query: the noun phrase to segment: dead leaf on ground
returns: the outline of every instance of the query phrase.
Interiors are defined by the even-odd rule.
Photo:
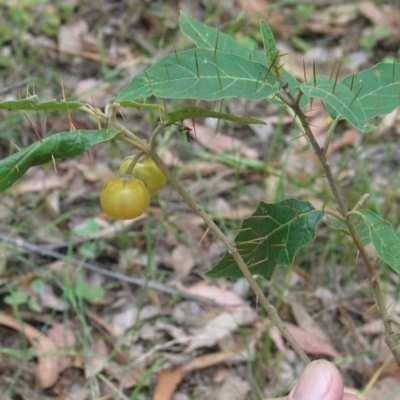
[[[249,382],[244,380],[239,376],[231,371],[227,370],[221,370],[217,372],[213,380],[220,383],[220,385],[216,391],[215,396],[216,399],[232,399],[237,400],[246,399],[251,389]]]
[[[400,395],[400,387],[399,378],[387,377],[377,382],[370,391],[366,394],[365,400],[375,400],[380,399],[391,400],[395,400],[399,399]]]
[[[346,146],[353,145],[357,145],[360,139],[360,136],[358,131],[354,129],[350,129],[346,131],[345,131],[343,135],[341,135],[338,139],[331,142],[326,152],[327,156],[330,156],[333,152],[337,151],[343,147]]]
[[[399,32],[400,24],[400,10],[398,6],[394,6],[387,4],[383,5],[378,5],[370,1],[360,2],[359,8],[360,14],[371,21],[376,27],[380,27],[390,31],[390,36],[386,39],[392,43],[398,43],[400,40],[400,30]]]
[[[291,298],[289,301],[292,313],[299,327],[306,332],[310,333],[315,337],[326,343],[330,343],[330,340],[327,334],[323,331],[319,325],[303,306],[298,298]]]
[[[76,339],[73,330],[65,325],[55,322],[57,323],[53,323],[47,334],[49,338],[54,344],[60,352],[60,356],[58,358],[58,369],[60,373],[70,367],[73,363],[72,357],[62,355],[67,353],[69,351],[73,351],[75,347],[76,343]]]
[[[90,390],[89,389],[77,387],[76,385],[72,385],[64,391],[62,400],[86,400],[88,399],[90,394]]]
[[[320,24],[326,27],[327,31],[325,32],[332,32],[328,29],[333,26],[343,26],[350,23],[352,21],[358,16],[358,4],[354,3],[348,3],[346,4],[336,4],[318,9],[314,10],[311,16],[311,20]]]
[[[374,320],[357,327],[357,331],[358,333],[369,334],[374,334],[374,335],[378,334],[382,334],[385,332],[383,323],[381,319],[376,319]]]
[[[144,371],[140,368],[133,366],[122,365],[112,361],[110,361],[104,366],[104,371],[111,375],[113,379],[119,383],[120,387],[124,389],[128,389],[134,387],[142,379]]]
[[[195,265],[195,260],[193,250],[182,244],[178,244],[172,251],[169,257],[169,263],[174,270],[175,274],[174,280],[181,281],[187,276],[188,276]]]
[[[188,372],[210,367],[222,363],[231,362],[232,360],[237,359],[237,354],[232,351],[225,351],[221,352],[213,353],[197,357],[193,359],[183,366],[183,371]]]
[[[215,175],[217,173],[232,173],[232,169],[228,166],[219,162],[211,160],[203,161],[195,159],[185,164],[185,168],[180,171],[182,178],[193,178],[200,174],[204,177],[205,176]]]
[[[244,300],[233,292],[229,290],[221,288],[213,284],[206,282],[199,282],[185,289],[185,292],[192,295],[208,298],[217,304],[232,310],[240,311],[241,310],[251,310]]]
[[[130,302],[126,302],[123,306],[115,310],[110,310],[108,319],[109,319],[108,325],[112,327],[113,332],[115,336],[119,337],[124,335],[132,326],[139,321],[141,321],[156,317],[160,312],[160,308],[150,304],[143,307],[139,310],[134,303]]]
[[[236,331],[239,326],[247,325],[253,322],[258,317],[254,310],[249,309],[247,310],[238,310],[229,313],[225,312],[217,316],[210,321],[203,327],[197,331],[191,338],[187,348],[184,353],[188,353],[198,348],[207,347],[211,347],[217,344],[221,340]]]
[[[254,212],[254,208],[248,207],[232,208],[230,203],[225,200],[226,199],[221,198],[217,198],[214,205],[214,210],[212,211],[218,218],[222,218],[228,220],[242,220],[250,215]]]
[[[84,370],[86,379],[89,379],[94,377],[103,370],[108,363],[109,359],[108,349],[106,343],[102,340],[96,340],[86,351],[84,356],[85,360]]]
[[[43,282],[39,290],[30,289],[31,294],[39,297],[41,305],[49,309],[59,311],[67,311],[70,307],[69,303],[59,296],[55,294],[53,286],[44,282]]]
[[[283,13],[283,8],[279,7],[271,7],[271,2],[267,0],[239,0],[239,3],[243,10],[247,13],[246,18],[253,21],[253,23],[259,23],[260,18],[265,19],[270,26],[275,35],[281,36],[285,38],[289,37],[291,30],[290,26]]]
[[[309,333],[298,327],[290,323],[286,322],[285,324],[288,329],[294,338],[305,352],[311,354],[320,355],[324,355],[329,356],[335,358],[339,356],[339,354],[335,348],[331,344],[324,341],[319,338],[311,333]],[[272,327],[271,332],[271,338],[278,338],[282,336],[276,327]],[[282,348],[282,342],[280,338],[278,342],[275,342],[276,339],[274,341],[278,348]]]
[[[170,400],[175,392],[178,386],[183,379],[184,373],[181,368],[176,368],[178,369],[160,371],[158,374],[157,381],[153,397],[153,400]]]
[[[170,400],[176,389],[183,379],[185,373],[211,367],[223,363],[231,362],[238,359],[237,354],[233,351],[223,351],[225,352],[220,352],[208,354],[194,358],[181,368],[161,371],[158,375],[157,382],[154,395],[153,400]],[[228,389],[224,382],[221,387],[223,391]],[[216,377],[215,380],[219,382],[221,377]],[[238,394],[238,389],[235,385],[235,393]],[[223,399],[222,394],[217,398]],[[245,387],[245,384],[240,387]]]
[[[245,145],[243,141],[237,138],[215,131],[215,128],[210,128],[200,124],[196,124],[194,128],[190,131],[191,136],[198,142],[213,153],[219,154],[226,152],[238,154],[251,159],[258,158],[258,152],[254,149]]]
[[[95,79],[92,77],[80,80],[75,87],[75,93],[78,97],[79,100],[96,106],[100,106],[107,103],[107,100],[110,96],[110,84]]]
[[[58,46],[61,51],[65,49],[78,50],[83,50],[84,47],[83,42],[84,37],[88,34],[89,29],[88,25],[84,20],[80,19],[81,20],[75,20],[61,26],[58,32]]]
[[[42,169],[42,167],[33,167],[29,173],[24,176],[20,181],[13,185],[11,191],[16,195],[21,195],[29,193],[39,192],[45,190],[54,189],[65,188],[74,176],[74,171],[70,170],[65,173],[66,174],[60,175],[52,172],[50,174]]]
[[[38,360],[36,377],[39,387],[44,388],[48,388],[54,385],[58,379],[59,373],[58,364],[59,366],[59,358],[56,353],[57,348],[53,342],[39,331],[30,325],[23,322],[18,321],[12,317],[3,313],[0,313],[0,324],[16,330],[25,335],[28,340],[35,349]]]

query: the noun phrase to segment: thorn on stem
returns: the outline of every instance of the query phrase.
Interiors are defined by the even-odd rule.
[[[351,108],[353,104],[357,98],[363,88],[364,87],[360,87],[359,89],[353,98],[348,107],[349,108]]]
[[[219,37],[219,32],[220,32],[218,29],[216,37],[216,42],[215,44],[213,58],[214,62],[216,62],[217,54],[218,45]]]
[[[196,70],[197,78],[200,78],[200,73],[198,59],[197,54],[195,51],[195,56]]]
[[[304,82],[308,81],[307,80],[307,77],[306,68],[304,56],[302,61],[303,65],[303,72]]]
[[[180,65],[180,62],[177,51],[175,47],[175,45],[172,47],[174,47],[174,51],[176,60],[178,65]]]
[[[316,77],[316,63],[314,58],[313,61],[313,80],[315,88],[317,86]]]

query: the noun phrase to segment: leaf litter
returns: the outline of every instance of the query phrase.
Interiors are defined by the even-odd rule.
[[[283,339],[262,314],[257,303],[245,290],[235,295],[235,285],[225,280],[208,281],[202,274],[223,255],[219,243],[205,229],[201,220],[189,213],[176,195],[167,187],[150,209],[151,217],[120,223],[108,220],[100,211],[96,202],[97,194],[106,177],[114,174],[121,157],[101,145],[75,160],[57,162],[57,172],[52,167],[31,169],[1,201],[3,221],[2,234],[25,241],[35,246],[24,250],[1,241],[2,298],[16,288],[22,288],[28,298],[37,302],[47,319],[41,319],[29,301],[17,307],[24,319],[16,319],[15,305],[6,304],[0,318],[0,325],[26,335],[35,356],[12,391],[24,399],[46,398],[47,394],[65,399],[126,398],[138,387],[142,388],[138,398],[162,400],[202,394],[224,398],[252,396],[254,388],[249,384],[262,374],[261,392],[267,397],[290,382],[302,368],[293,358]],[[49,82],[49,78],[35,67],[44,63],[62,75],[67,96],[81,96],[81,100],[98,103],[114,95],[130,78],[135,70],[160,55],[153,37],[162,37],[166,46],[177,38],[177,11],[166,4],[161,6],[166,20],[155,10],[135,2],[134,11],[127,2],[94,5],[83,0],[78,8],[72,0],[74,18],[65,17],[52,35],[29,25],[19,44],[26,50],[39,49],[36,61],[27,63],[26,73]],[[251,168],[251,162],[264,160],[275,138],[271,134],[267,145],[253,140],[252,128],[226,124],[212,125],[206,120],[197,123],[189,144],[178,134],[164,151],[165,160],[212,212],[217,221],[237,230],[236,222],[251,213],[263,192],[260,188],[265,184],[268,198],[273,201],[282,184],[277,172],[284,167],[291,181],[285,184],[284,190],[295,195],[315,196],[292,182],[309,176],[315,165],[313,155],[305,153],[305,142],[291,136],[292,121],[263,104],[246,110],[246,114],[258,116],[282,130],[282,140],[264,168]],[[312,10],[311,18],[299,18],[294,9],[270,8],[272,2],[242,2],[211,17],[213,25],[220,26],[246,8],[249,23],[238,34],[243,40],[255,43],[253,32],[260,16],[268,21],[277,35],[279,48],[289,48],[290,54],[281,58],[300,80],[304,76],[303,61],[311,77],[313,61],[318,53],[317,69],[329,73],[333,68],[331,55],[345,55],[368,65],[400,44],[395,16],[400,11],[393,5],[379,6],[371,2],[335,6],[321,5]],[[354,352],[352,340],[341,337],[341,331],[354,321],[354,330],[361,339],[361,354],[367,360],[371,345],[381,353],[381,333],[374,318],[346,306],[348,292],[364,301],[358,308],[363,311],[372,301],[363,287],[354,288],[328,283],[328,293],[320,294],[325,266],[318,259],[302,258],[299,263],[315,263],[317,272],[306,280],[304,272],[290,289],[293,295],[306,288],[309,299],[293,297],[280,305],[286,324],[310,355],[327,356],[335,360]],[[344,130],[341,136],[333,139],[327,151],[333,156],[341,156],[350,145],[362,152],[366,150],[353,130]],[[94,244],[91,262],[112,274],[119,272],[118,279],[93,279],[94,272],[82,273],[83,263],[88,261],[80,250],[85,243]],[[390,41],[376,36],[373,51],[363,50],[354,39],[382,26],[391,31]],[[391,386],[395,392],[399,372],[391,369],[390,376],[379,379],[369,393],[370,399],[383,397]],[[347,386],[354,387],[373,378],[356,364],[343,366]],[[375,133],[386,144],[390,144],[389,131],[399,131],[400,121],[396,113],[386,117]],[[373,173],[393,177],[393,168],[384,163],[386,151],[382,150],[369,159]],[[326,115],[310,111],[310,121],[322,144],[328,135]],[[78,283],[99,285],[105,295],[99,300],[84,298],[74,288]],[[17,141],[25,146],[33,142],[27,122],[22,120],[15,128]],[[47,100],[61,97],[59,86],[51,83],[44,89],[35,81],[35,89]],[[126,116],[136,131],[150,131],[144,116],[128,112]],[[48,115],[47,128],[53,132],[70,129],[60,118]],[[12,74],[0,72],[2,88],[25,76],[15,68]],[[5,42],[1,53],[7,55],[11,69],[20,63],[11,45]],[[114,82],[102,74],[103,65],[121,67]],[[71,119],[80,129],[96,129],[96,122],[83,122],[74,114]],[[73,230],[90,218],[98,226],[84,233]],[[304,53],[287,39],[296,35],[309,47]],[[34,278],[43,280],[43,290],[39,295],[30,289]],[[232,164],[226,155],[240,155],[249,165]],[[280,289],[266,282],[270,297],[277,299]],[[288,159],[284,158],[287,143],[294,143],[296,151]],[[346,266],[338,266],[336,279],[346,281]],[[10,1],[4,8],[5,14],[11,10],[25,12]],[[348,185],[354,171],[341,174],[343,185]],[[16,373],[11,359],[2,357],[2,363]],[[200,159],[203,149],[214,154],[209,161]],[[262,344],[267,339],[274,344],[269,354]],[[227,109],[242,111],[242,105],[224,104]],[[98,387],[99,397],[92,397],[90,387]],[[2,156],[9,153],[9,146],[1,145]],[[11,89],[10,98],[20,98],[20,93]],[[129,32],[141,31],[137,42]],[[310,162],[303,166],[298,162],[303,156]],[[379,358],[375,366],[377,371],[385,360]],[[132,285],[123,276],[138,278]],[[350,29],[360,34],[345,36]],[[245,367],[251,362],[254,367],[250,372]],[[298,18],[298,24],[291,23],[289,18]],[[40,5],[37,10],[45,14],[46,10]],[[149,232],[153,239],[145,245]],[[187,154],[190,147],[195,155]],[[57,253],[66,257],[58,260]]]

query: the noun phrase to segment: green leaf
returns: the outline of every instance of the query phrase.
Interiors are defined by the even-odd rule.
[[[281,68],[280,63],[280,59],[273,34],[273,33],[269,26],[265,21],[261,20],[260,22],[261,32],[262,37],[266,56],[266,60],[268,60],[268,68],[270,69],[270,73],[272,73],[283,82],[286,84],[287,88],[291,93],[295,97],[297,97],[299,89],[300,84],[294,76],[285,69]],[[306,106],[308,102],[307,96],[303,95],[300,101],[300,107],[302,108]],[[276,98],[272,98],[271,101],[274,103],[281,105],[282,103],[280,99]]]
[[[263,121],[258,119],[247,117],[243,117],[221,112],[211,110],[207,110],[199,107],[194,106],[192,107],[186,107],[166,114],[166,119],[168,123],[172,123],[185,120],[185,119],[202,118],[209,118],[207,117],[222,119],[240,123],[245,124],[267,124]]]
[[[279,61],[278,52],[272,30],[271,30],[269,26],[265,21],[261,20],[260,23],[261,32],[265,51],[267,59],[269,63],[273,62],[274,64],[273,69],[274,67],[274,72],[278,74]]]
[[[248,218],[244,220],[241,228],[235,239],[237,249],[250,269],[250,273],[261,275],[267,279],[271,278],[276,267],[291,265],[298,250],[310,242],[315,238],[317,225],[325,215],[325,211],[317,210],[309,203],[293,199],[288,199],[278,203],[272,204],[260,202],[255,212]],[[223,257],[206,275],[213,277],[229,277],[234,278],[243,276],[230,253],[226,253]]]
[[[345,119],[355,127],[363,131],[371,131],[371,126],[366,124],[367,118],[364,109],[356,95],[346,86],[333,78],[325,76],[318,76],[314,79],[310,80],[301,85],[301,91],[311,98],[319,98],[324,101],[328,111],[333,118],[339,116],[343,119]]]
[[[269,62],[265,54],[257,50],[245,47],[230,36],[204,24],[190,17],[185,13],[181,13],[179,21],[182,32],[198,46],[197,50],[189,50],[185,52],[176,52],[161,59],[146,71],[136,76],[132,80],[118,95],[116,101],[123,106],[128,106],[137,99],[142,99],[152,96],[163,98],[185,98],[206,100],[210,101],[233,97],[243,97],[248,99],[257,100],[269,97],[272,102],[281,104],[281,101],[273,96],[279,89],[279,84],[269,71]],[[286,70],[280,69],[281,80],[287,85],[289,90],[296,96],[300,85],[296,78]],[[300,101],[303,108],[307,103],[307,99],[304,95]]]
[[[365,222],[368,225],[371,239],[379,258],[389,265],[394,271],[400,274],[400,239],[389,222],[386,221],[370,210],[365,209],[358,212],[351,213],[355,216],[360,216]]]
[[[250,61],[255,61],[264,65],[267,65],[268,61],[265,55],[260,51],[243,46],[232,37],[195,19],[192,18],[185,13],[181,12],[179,22],[180,27],[183,33],[195,43],[197,47],[210,50],[214,52],[222,52],[240,57]]]
[[[104,295],[104,290],[99,286],[90,286],[84,281],[80,279],[76,281],[75,286],[75,292],[76,296],[85,300],[92,301],[100,300]]]
[[[181,13],[179,21],[182,32],[194,42],[197,47],[225,53],[232,54],[245,59],[255,61],[269,67],[270,61],[275,59],[275,53],[270,52],[271,55],[274,54],[272,57],[268,57],[268,52],[264,53],[258,50],[252,49],[242,45],[232,37],[216,29],[206,25],[199,21],[192,18],[185,13]],[[288,85],[288,88],[296,98],[300,82],[290,73],[286,69],[281,69],[280,72],[282,81]],[[261,25],[264,42],[266,38],[270,50],[272,51],[275,43],[272,32],[263,20]],[[305,95],[301,100],[301,107],[305,106],[308,100]],[[278,104],[282,104],[280,100],[272,97],[271,101]],[[268,38],[263,36],[267,34],[268,28],[271,35]]]
[[[353,214],[352,219],[358,234],[359,238],[361,242],[364,246],[371,242],[371,238],[370,231],[368,226],[365,222],[363,218],[358,215]],[[344,233],[350,237],[350,234],[347,225],[342,221],[335,217],[328,215],[326,220],[330,225],[338,231]]]
[[[85,236],[92,235],[99,232],[103,229],[103,226],[99,222],[97,218],[87,218],[75,226],[72,230],[76,234],[81,236]]]
[[[232,54],[250,61],[255,61],[269,67],[271,60],[274,60],[275,56],[273,52],[273,47],[276,51],[275,43],[272,32],[267,25],[263,20],[261,26],[263,37],[269,47],[269,53],[274,56],[268,58],[268,52],[264,53],[258,50],[252,49],[242,45],[232,37],[216,29],[206,25],[182,12],[179,21],[180,27],[183,33],[195,43],[197,47],[225,53]],[[286,69],[281,69],[281,78],[288,86],[288,88],[296,98],[300,82],[290,73]],[[305,95],[301,100],[301,107],[305,106],[308,100]],[[271,101],[275,103],[281,104],[281,101],[272,97]],[[269,28],[270,35],[267,33]]]
[[[17,306],[23,304],[25,304],[28,300],[28,294],[22,291],[17,290],[12,292],[8,295],[4,297],[4,302],[9,305],[13,306]]]
[[[344,85],[352,92],[353,97],[356,96],[359,103],[363,108],[366,118],[370,119],[376,116],[385,115],[389,113],[400,106],[400,64],[392,63],[379,63],[369,69],[347,76],[340,82]]]
[[[76,109],[84,107],[85,103],[74,101],[61,101],[53,100],[44,102],[40,102],[38,95],[34,95],[23,99],[6,101],[0,102],[0,109],[15,110],[61,110]]]
[[[279,86],[272,74],[267,74],[268,68],[263,64],[244,59],[233,54],[221,53],[206,49],[192,49],[164,56],[146,71],[135,76],[127,86],[118,95],[116,101],[120,103],[150,96],[165,98],[195,99],[211,101],[231,97],[241,97],[254,100],[266,98],[273,95],[279,90]]]
[[[30,167],[43,164],[54,159],[63,158],[74,157],[79,155],[90,149],[93,145],[110,140],[115,136],[116,131],[99,129],[100,130],[80,130],[55,134],[44,139],[36,142],[20,151],[0,161],[0,192],[5,190],[21,177]]]

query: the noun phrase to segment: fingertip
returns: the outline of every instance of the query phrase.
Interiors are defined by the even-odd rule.
[[[343,392],[343,382],[339,371],[333,364],[325,360],[316,360],[307,365],[298,382],[289,395],[289,400],[342,400]],[[349,400],[354,400],[350,398]]]
[[[352,394],[345,393],[343,396],[343,400],[359,400],[361,399],[357,396]]]

